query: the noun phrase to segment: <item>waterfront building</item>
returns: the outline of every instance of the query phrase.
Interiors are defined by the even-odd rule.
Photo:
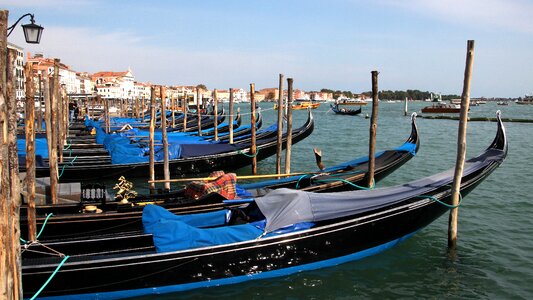
[[[77,72],[76,75],[76,94],[80,94],[91,95],[95,92],[95,86],[94,82],[92,82],[90,75],[86,72]]]
[[[18,103],[23,101],[25,98],[25,87],[24,64],[24,59],[23,48],[14,44],[7,42],[7,49],[12,49],[16,51],[16,55],[14,63],[15,85],[16,98],[18,105],[22,105]]]
[[[91,79],[96,85],[97,94],[101,96],[105,99],[132,99],[135,91],[134,86],[134,77],[130,69],[126,71],[119,72],[104,71],[95,73],[96,74],[91,75]]]
[[[248,99],[248,94],[244,89],[240,88],[233,88],[234,100],[236,102],[250,102],[249,97]]]
[[[140,99],[151,99],[151,88],[152,84],[150,83],[135,82],[137,81],[134,82],[133,94],[133,98]]]
[[[60,62],[59,65],[59,81],[60,85],[66,89],[67,94],[77,94],[77,92],[80,88],[79,83],[76,72],[67,65]],[[27,63],[32,63],[32,69],[38,74],[47,75],[52,76],[54,71],[54,58],[46,58],[42,55],[44,54],[36,53],[32,58],[30,53],[28,53],[27,58]]]

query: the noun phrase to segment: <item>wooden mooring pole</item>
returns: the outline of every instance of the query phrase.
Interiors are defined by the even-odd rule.
[[[50,181],[50,186],[51,198],[52,204],[58,204],[58,183],[59,179],[58,166],[58,158],[59,136],[59,107],[58,105],[59,99],[57,90],[59,89],[59,59],[54,59],[54,73],[52,79],[52,83],[50,86],[51,110],[51,141],[51,147],[52,151],[49,153]]]
[[[229,128],[229,143],[232,144],[233,144],[233,130],[234,110],[234,99],[233,90],[231,87],[229,90],[230,95],[229,104]]]
[[[168,144],[167,132],[166,115],[167,108],[166,93],[166,87],[162,86],[160,87],[161,101],[161,121],[162,139],[164,155],[163,170],[164,179],[166,180],[170,179],[169,159]],[[165,191],[170,191],[170,182],[165,182],[164,187]]]
[[[149,140],[149,180],[155,180],[155,149],[154,136],[156,121],[156,106],[155,102],[156,98],[155,92],[155,88],[153,85],[151,88],[150,112]],[[155,183],[150,183],[149,190],[150,188],[150,193],[155,193]]]
[[[11,299],[22,299],[21,269],[19,223],[20,196],[18,170],[18,159],[16,141],[16,101],[14,83],[14,63],[16,55],[15,50],[7,52],[7,34],[8,10],[0,10],[0,136],[0,248],[0,298]]]
[[[39,102],[39,107],[38,116],[37,129],[40,133],[41,132],[43,131],[42,124],[43,120],[42,109],[42,103],[43,99],[42,92],[42,78],[41,71],[39,71],[38,76],[39,84],[38,82],[39,88],[38,96]]]
[[[171,125],[172,128],[175,128],[175,120],[176,102],[176,98],[174,97],[174,93],[172,90],[170,99],[171,111],[171,116],[172,120]]]
[[[188,109],[188,101],[186,92],[184,92],[183,105],[183,110],[184,114],[183,121],[183,127],[182,131],[185,132],[187,127],[187,123]]]
[[[369,149],[369,157],[368,176],[367,187],[373,187],[374,185],[375,158],[376,140],[377,127],[378,105],[378,71],[372,71],[372,108],[370,124]]]
[[[250,94],[251,116],[251,145],[250,154],[252,157],[252,174],[255,175],[257,174],[257,159],[256,154],[257,156],[256,134],[256,119],[255,112],[256,114],[256,109],[255,104],[256,106],[255,97],[255,84],[251,82],[250,87]]]
[[[277,127],[277,141],[276,164],[276,173],[281,174],[282,147],[283,122],[283,85],[284,75],[279,73],[279,81],[278,96]]]
[[[201,89],[199,88],[197,88],[197,99],[196,97],[197,103],[197,115],[198,121],[197,119],[198,132],[198,136],[202,136],[201,127],[202,118],[201,109],[202,108],[201,105],[202,98]]]
[[[461,181],[463,172],[466,153],[466,138],[468,114],[470,101],[470,90],[474,57],[474,40],[468,40],[467,45],[466,64],[465,68],[463,90],[461,100],[461,108],[458,134],[457,157],[452,188],[451,204],[456,207],[451,209],[449,217],[448,240],[448,248],[455,251],[457,244],[458,208],[459,202]]]
[[[26,197],[27,209],[28,229],[29,241],[35,241],[37,238],[36,217],[35,204],[35,176],[36,172],[35,165],[35,133],[34,129],[35,119],[35,112],[32,67],[31,63],[26,63],[25,68],[25,75],[26,79],[25,86],[26,97],[25,110],[25,125],[26,147],[26,176],[25,178],[27,195]]]
[[[214,89],[213,94],[213,115],[215,116],[214,123],[214,140],[217,141],[219,140],[218,135],[218,94],[217,89]]]
[[[293,90],[293,78],[287,78],[288,88],[288,98],[286,106],[287,106],[287,135],[286,146],[285,167],[285,173],[290,173],[291,165],[292,138],[292,112]]]
[[[16,296],[21,297],[21,294],[17,294],[17,288],[13,286],[14,277],[20,276],[14,272],[15,268],[11,264],[11,256],[17,254],[11,251],[11,237],[15,232],[16,226],[12,226],[11,216],[9,212],[10,204],[12,200],[10,193],[9,153],[8,132],[8,102],[6,89],[7,81],[6,75],[7,61],[7,34],[8,10],[0,10],[0,121],[1,125],[0,134],[0,228],[0,247],[2,247],[2,251],[0,251],[0,295],[5,299]]]

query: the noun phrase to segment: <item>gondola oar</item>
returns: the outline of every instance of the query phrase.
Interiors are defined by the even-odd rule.
[[[282,177],[293,176],[313,174],[319,174],[323,172],[302,172],[300,173],[296,173],[274,174],[251,175],[236,176],[237,179],[257,179],[277,177]],[[205,177],[201,178],[183,178],[164,180],[165,179],[159,180],[149,180],[148,183],[156,183],[173,182],[177,182],[200,181],[204,181],[215,180],[219,177]]]

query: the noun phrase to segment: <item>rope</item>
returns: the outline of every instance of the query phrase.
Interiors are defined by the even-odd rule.
[[[357,185],[347,180],[339,178],[333,178],[331,179],[321,179],[316,181],[319,182],[331,182],[340,181],[347,184],[352,186],[358,189],[366,190],[370,190],[374,188],[375,187],[375,183],[373,181],[372,184],[370,187],[365,187]]]
[[[64,164],[62,167],[62,169],[59,175],[58,174],[58,179],[61,178],[62,175],[64,171],[66,166],[69,165],[73,166],[74,163],[78,156],[74,157],[68,164]]]
[[[44,221],[40,231],[39,232],[36,237],[37,237],[37,239],[39,238],[43,231],[48,220],[52,215],[53,217],[53,213],[51,213],[46,217],[45,221]]]
[[[29,299],[33,300],[36,299],[38,296],[44,289],[53,278],[62,266],[70,256],[65,256],[58,266],[56,268],[54,271],[43,285],[35,294],[34,296]]]
[[[460,192],[459,194],[459,201],[458,205],[451,205],[439,200],[436,198],[435,197],[426,195],[416,196],[418,198],[426,198],[438,203],[446,207],[451,209],[459,207],[462,201],[462,196]]]
[[[36,237],[38,239],[42,233],[48,220],[52,215],[53,217],[53,213],[50,213],[45,219],[45,221],[44,221],[42,226],[39,232]],[[21,238],[20,239],[23,243],[28,244],[28,241],[25,240]]]
[[[250,158],[256,157],[259,153],[259,150],[261,149],[257,148],[256,147],[256,151],[255,155],[251,155],[247,154],[240,150],[239,149],[238,153]]]

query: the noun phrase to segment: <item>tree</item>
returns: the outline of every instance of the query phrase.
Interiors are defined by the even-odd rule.
[[[207,87],[203,84],[199,84],[195,87],[198,89],[207,90]]]

